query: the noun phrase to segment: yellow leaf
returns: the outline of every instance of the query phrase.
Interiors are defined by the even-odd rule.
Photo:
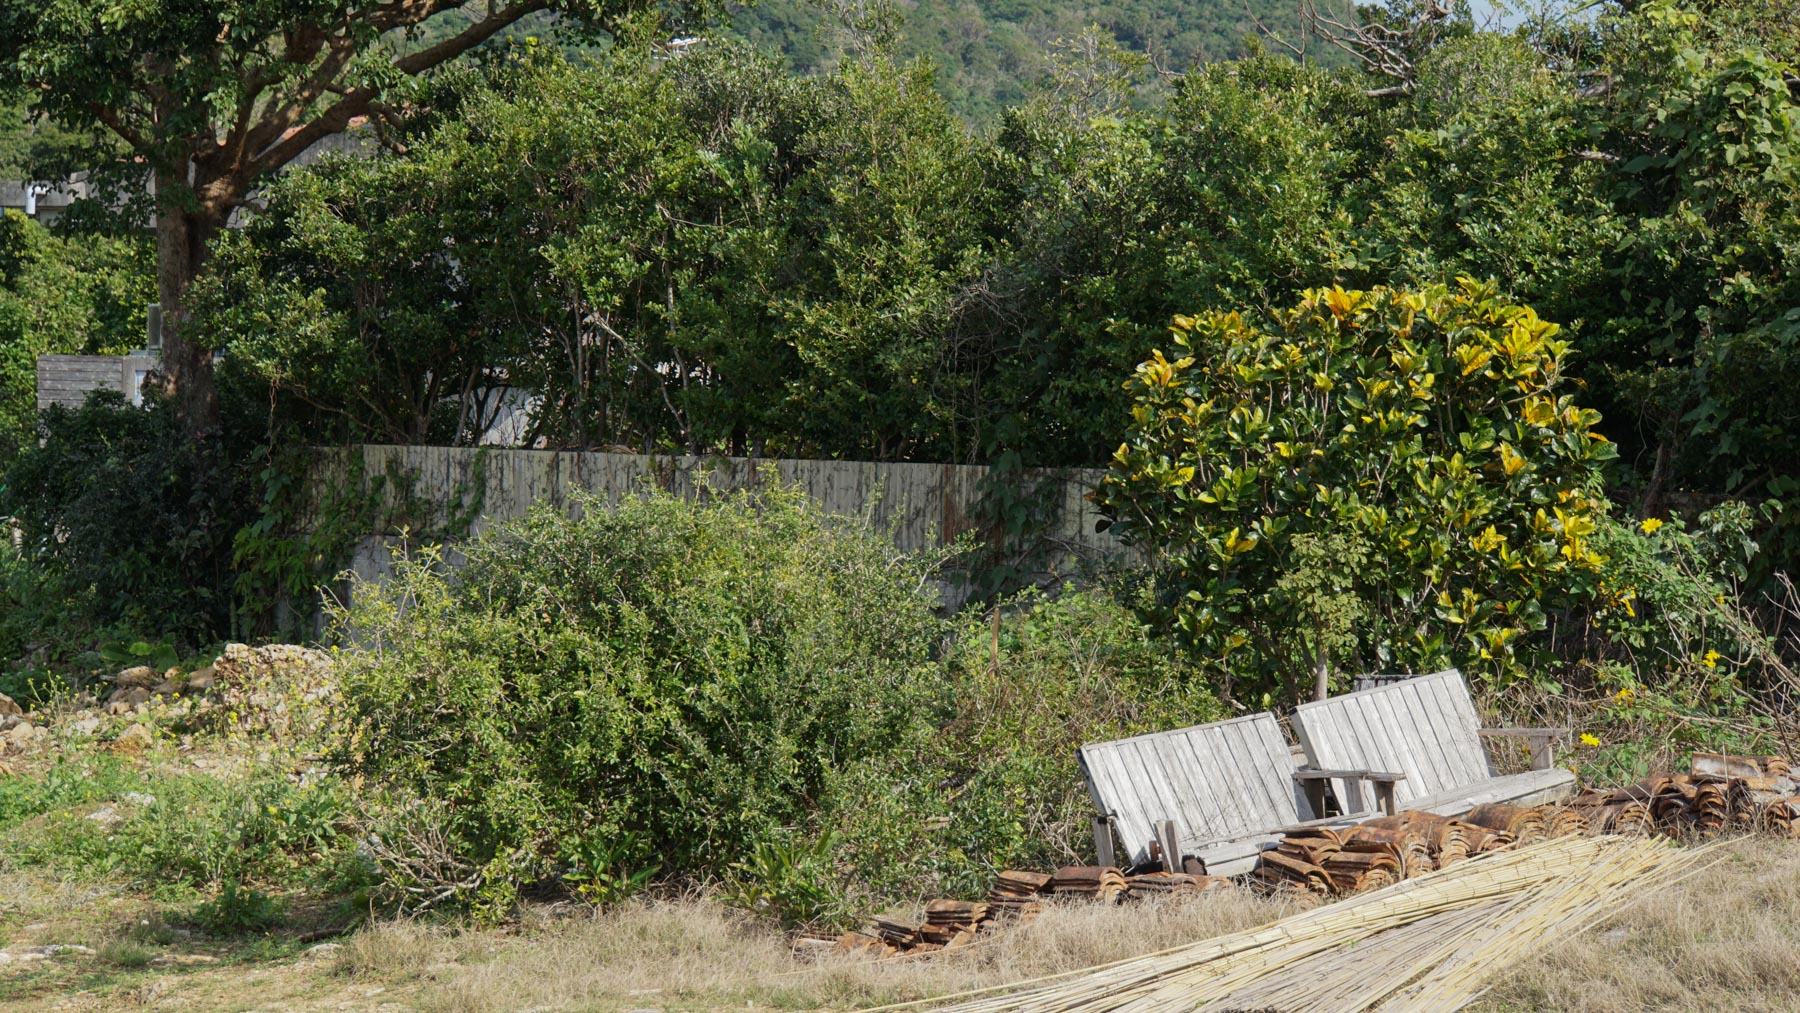
[[[1506,475],[1510,476],[1514,475],[1524,468],[1526,464],[1525,459],[1509,444],[1503,442],[1498,445],[1498,450],[1503,468]]]

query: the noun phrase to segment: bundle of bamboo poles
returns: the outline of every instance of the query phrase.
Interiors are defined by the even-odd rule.
[[[1189,1010],[1205,1008],[1276,1008],[1289,1011],[1389,1008],[1454,1010],[1475,997],[1487,975],[1618,910],[1629,898],[1647,896],[1693,867],[1705,852],[1651,839],[1567,837],[1455,864],[1386,889],[1298,914],[1264,927],[1069,974],[1017,984],[1010,993],[981,997],[990,989],[887,1008],[928,1005],[971,1013],[1022,1010],[1088,1013],[1129,1010]]]

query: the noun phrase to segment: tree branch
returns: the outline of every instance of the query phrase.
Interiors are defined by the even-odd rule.
[[[395,61],[395,67],[408,75],[413,75],[447,61],[478,45],[525,16],[549,8],[548,0],[523,0],[499,10],[491,11],[487,17],[473,24],[463,32],[428,48]]]
[[[247,169],[251,177],[281,167],[321,139],[344,130],[352,119],[367,114],[379,94],[376,88],[350,88],[343,91],[342,96],[297,130],[291,129],[298,116],[281,123],[280,116],[269,125],[281,124],[274,131],[259,127],[255,137],[262,143],[250,145]],[[458,34],[426,49],[394,61],[395,68],[410,76],[423,72],[470,50],[525,16],[547,8],[548,0],[523,0],[495,11]],[[393,27],[416,23],[450,4],[437,0],[402,0],[391,9],[411,13],[417,20],[393,22]],[[318,84],[311,101],[316,101],[334,81],[322,80],[316,72],[310,80]]]
[[[134,150],[147,153],[151,147],[144,135],[124,123],[117,110],[95,103],[88,103],[89,111],[105,126],[128,143]]]

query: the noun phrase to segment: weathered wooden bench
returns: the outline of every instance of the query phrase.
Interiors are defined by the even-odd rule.
[[[1384,770],[1406,775],[1392,788],[1400,808],[1425,810],[1448,816],[1462,815],[1480,803],[1539,804],[1563,798],[1573,790],[1574,773],[1554,765],[1553,743],[1567,731],[1544,728],[1483,729],[1462,673],[1452,669],[1400,680],[1297,707],[1290,721],[1309,762],[1316,767]],[[1483,745],[1483,738],[1501,736],[1523,739],[1529,744],[1531,769],[1519,774],[1498,775]]]
[[[1354,769],[1300,770],[1274,716],[1266,712],[1220,722],[1083,746],[1076,753],[1099,817],[1094,832],[1100,865],[1113,865],[1112,836],[1115,831],[1126,850],[1126,865],[1149,863],[1157,853],[1172,865],[1185,856],[1200,857],[1211,875],[1232,875],[1251,871],[1262,848],[1280,837],[1280,830],[1306,824],[1355,822],[1344,818],[1322,819],[1322,795],[1328,778],[1351,785],[1354,798],[1369,772]]]

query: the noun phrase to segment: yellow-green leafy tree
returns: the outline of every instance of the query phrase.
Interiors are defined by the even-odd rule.
[[[1600,414],[1577,403],[1563,372],[1570,345],[1531,309],[1502,299],[1493,284],[1463,280],[1453,288],[1307,291],[1297,305],[1256,319],[1233,311],[1175,318],[1172,353],[1155,352],[1127,382],[1133,420],[1098,497],[1120,534],[1155,557],[1161,570],[1158,614],[1201,658],[1221,666],[1228,694],[1265,702],[1321,694],[1356,671],[1422,671],[1449,663],[1505,684],[1532,672],[1529,646],[1563,604],[1588,594],[1602,561],[1589,540],[1605,508],[1598,467],[1617,450],[1594,430]]]

